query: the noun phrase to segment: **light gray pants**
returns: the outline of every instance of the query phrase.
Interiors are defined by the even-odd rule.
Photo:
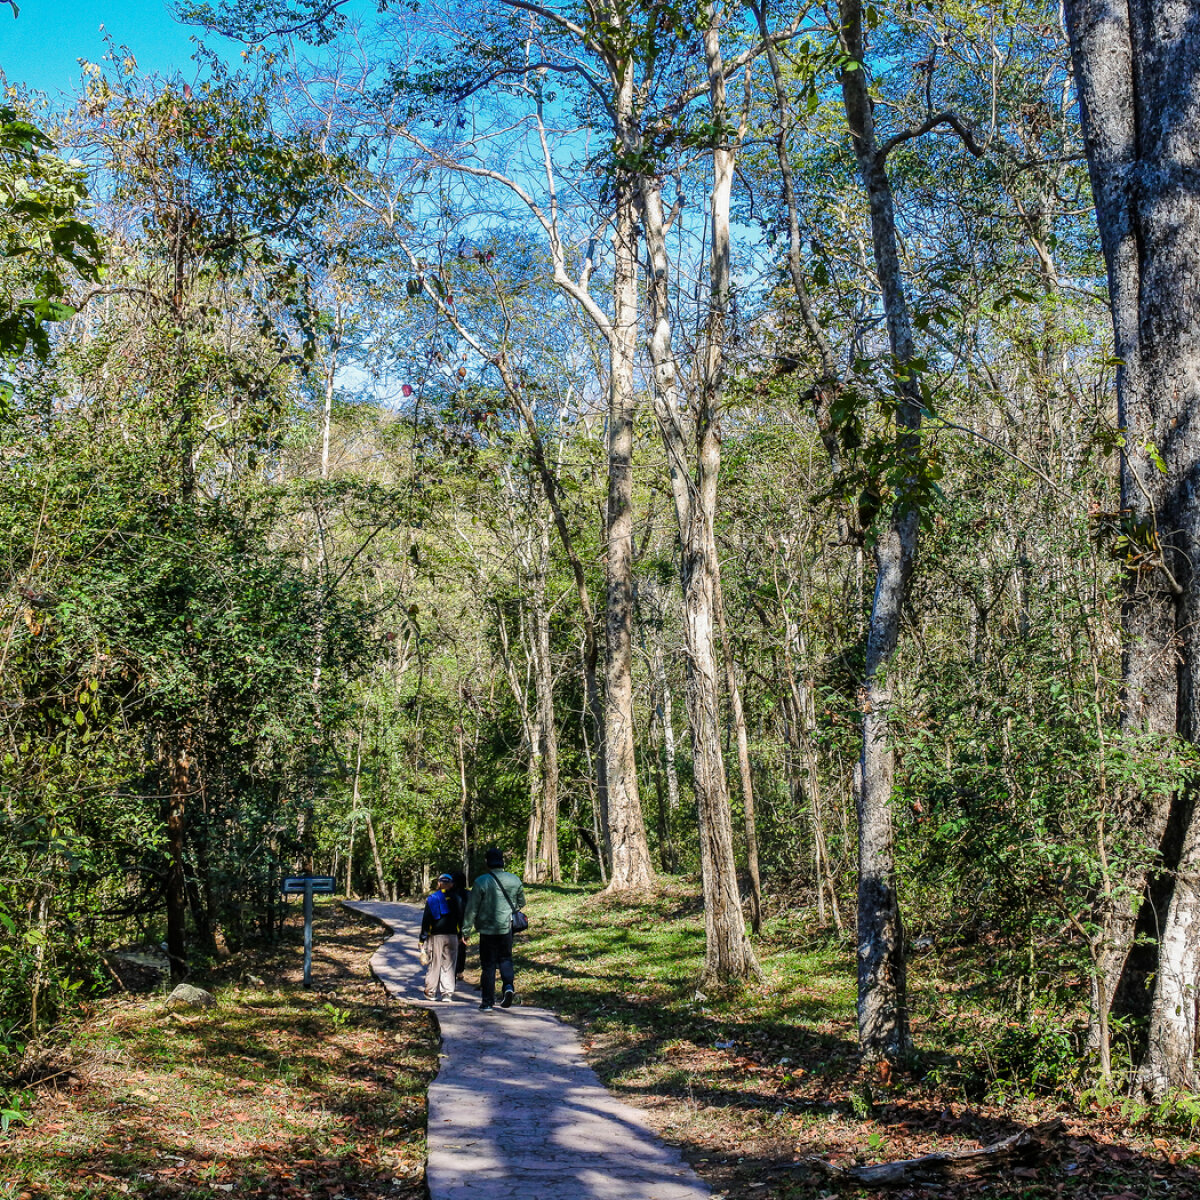
[[[432,997],[439,993],[448,997],[453,995],[455,986],[455,968],[459,937],[454,934],[431,934],[427,941],[430,958],[425,981],[425,990]]]

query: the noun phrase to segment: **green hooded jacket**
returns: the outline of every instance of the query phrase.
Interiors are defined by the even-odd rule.
[[[492,868],[490,873],[477,876],[467,904],[463,919],[462,928],[464,935],[474,929],[480,934],[501,935],[510,932],[512,907],[496,882],[498,878],[517,909],[524,908],[525,896],[521,880],[513,874],[500,868]]]

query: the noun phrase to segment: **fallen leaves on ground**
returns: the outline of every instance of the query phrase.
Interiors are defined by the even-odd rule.
[[[390,1002],[369,976],[367,962],[383,938],[379,926],[340,909],[326,908],[315,927],[314,988],[304,990],[297,928],[277,950],[230,966],[212,981],[220,1004],[178,1023],[164,1012],[162,998],[124,997],[95,1005],[88,1027],[73,1039],[76,1086],[40,1088],[32,1125],[10,1134],[0,1173],[0,1199],[79,1200],[120,1195],[147,1200],[216,1200],[227,1195],[249,1200],[416,1200],[424,1195],[425,1092],[436,1067],[436,1034],[428,1014]],[[265,982],[261,987],[236,983],[251,972]]]
[[[535,892],[533,934],[521,942],[523,988],[528,1002],[557,1007],[579,1025],[587,1058],[616,1095],[647,1110],[650,1124],[683,1152],[720,1200],[1051,1200],[1200,1199],[1200,1143],[1189,1137],[1130,1123],[1118,1105],[1084,1116],[1051,1095],[966,1101],[961,1090],[935,1081],[926,1064],[911,1070],[860,1062],[854,1020],[852,947],[803,954],[785,941],[763,937],[757,947],[772,984],[724,996],[695,988],[705,952],[702,917],[685,888],[667,882],[657,895],[644,898],[586,896],[567,888]],[[1032,1161],[974,1178],[875,1190],[838,1180],[823,1165],[846,1167],[977,1149],[1058,1116],[1064,1124]]]

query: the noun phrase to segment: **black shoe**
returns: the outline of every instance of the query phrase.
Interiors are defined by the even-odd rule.
[[[494,1011],[494,1005],[490,1004],[482,1003],[479,1006],[480,1011],[486,1012],[490,1012]]]
[[[516,998],[515,990],[512,988],[505,988],[500,1004],[502,1008],[507,1009],[513,1004]]]

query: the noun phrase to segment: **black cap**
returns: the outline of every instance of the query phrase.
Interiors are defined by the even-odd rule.
[[[487,850],[485,856],[486,865],[489,867],[503,867],[504,859],[503,851],[497,847],[492,847]]]

